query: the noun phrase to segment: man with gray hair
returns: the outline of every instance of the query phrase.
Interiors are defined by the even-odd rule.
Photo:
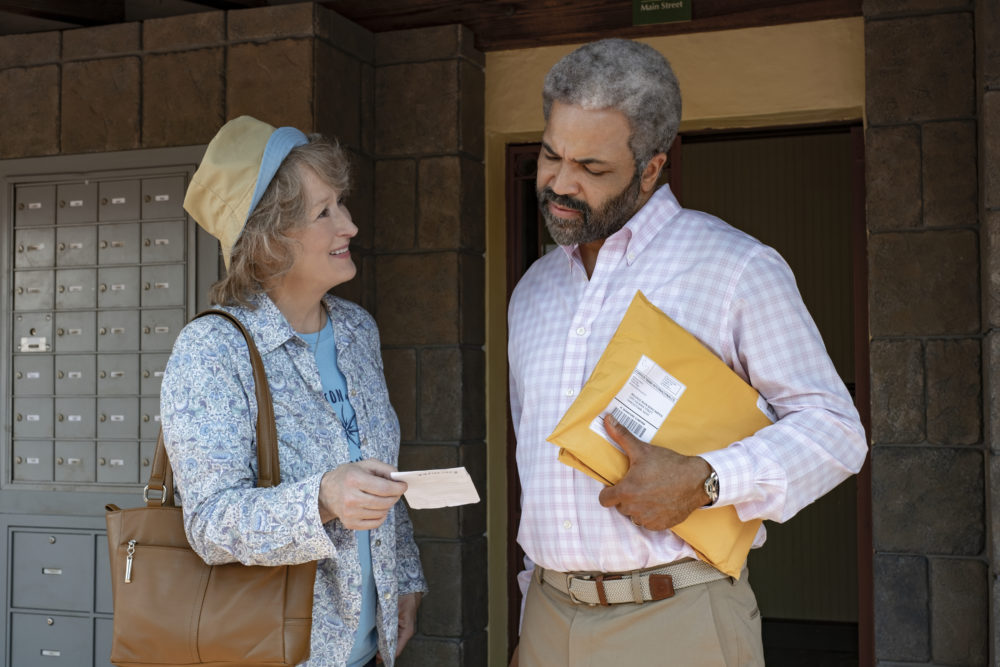
[[[666,59],[651,47],[629,40],[609,39],[585,45],[559,61],[546,76],[543,93],[545,121],[536,182],[541,211],[551,236],[562,247],[534,262],[516,287],[509,306],[510,399],[522,493],[518,540],[526,554],[526,569],[519,577],[526,598],[515,662],[525,667],[608,665],[625,658],[633,665],[763,665],[760,619],[745,567],[737,580],[700,560],[694,549],[669,529],[702,507],[732,505],[742,520],[766,519],[783,522],[861,468],[867,449],[858,414],[799,295],[791,271],[775,251],[708,214],[681,208],[668,185],[656,186],[680,121],[681,103],[678,83]],[[557,460],[558,448],[545,441],[584,385],[636,293],[640,292],[700,341],[762,395],[774,424],[719,450],[692,457],[641,442],[610,417],[604,421],[607,432],[629,458],[628,473],[608,488]],[[753,543],[759,548],[766,537],[761,527]]]

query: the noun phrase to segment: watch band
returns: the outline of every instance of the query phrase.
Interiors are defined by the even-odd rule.
[[[708,506],[714,505],[717,501],[719,497],[719,479],[717,473],[713,470],[705,480],[704,483],[704,490],[709,499]]]

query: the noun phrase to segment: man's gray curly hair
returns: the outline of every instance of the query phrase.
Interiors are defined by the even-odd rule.
[[[676,135],[681,115],[681,97],[678,82],[667,60],[651,46],[629,40],[612,38],[586,44],[561,59],[546,75],[543,90],[543,115],[548,122],[552,103],[556,101],[589,109],[614,109],[622,112],[629,121],[631,134],[629,144],[639,173],[654,155],[667,152]]]

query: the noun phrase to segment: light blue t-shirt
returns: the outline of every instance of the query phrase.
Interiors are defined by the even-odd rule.
[[[337,354],[332,323],[327,316],[324,328],[315,334],[297,334],[308,344],[316,359],[325,396],[339,417],[347,436],[351,461],[362,461],[358,427],[354,410],[349,400],[346,379],[337,365]],[[362,575],[362,609],[352,651],[347,663],[349,667],[361,667],[374,657],[377,651],[377,636],[375,617],[377,596],[372,570],[369,531],[357,530],[356,534]]]

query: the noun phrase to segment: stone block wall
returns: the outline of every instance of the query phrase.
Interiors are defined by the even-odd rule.
[[[459,665],[477,667],[486,664],[487,645],[486,508],[484,262],[484,57],[472,47],[473,35],[466,27],[450,26],[383,33],[375,35],[374,102],[374,211],[375,313],[382,336],[390,391],[401,420],[404,444],[400,467],[411,469],[465,466],[476,481],[483,503],[453,509],[411,512],[431,590],[422,605],[418,633],[399,663],[405,666]]]
[[[1000,341],[1000,214],[1000,11],[995,0],[866,0],[866,149],[872,401],[872,497],[874,561],[875,658],[879,664],[994,665],[1000,646],[999,526],[995,523],[1000,503]]]
[[[271,123],[337,137],[352,159],[353,182],[348,204],[360,232],[351,245],[360,269],[358,277],[336,292],[365,306],[379,321],[388,386],[402,426],[401,469],[467,466],[483,500],[478,506],[411,512],[431,590],[420,609],[417,634],[399,663],[405,666],[486,665],[487,641],[484,270],[484,56],[474,49],[470,30],[456,26],[373,34],[314,2],[228,11],[214,11],[93,28],[0,37],[0,159],[206,144],[225,121],[246,113]]]

